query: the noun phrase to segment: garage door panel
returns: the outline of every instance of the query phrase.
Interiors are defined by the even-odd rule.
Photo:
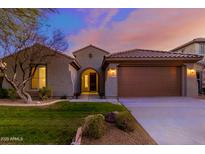
[[[133,97],[152,96],[180,96],[181,94],[181,71],[180,67],[119,67],[118,92],[120,97]]]

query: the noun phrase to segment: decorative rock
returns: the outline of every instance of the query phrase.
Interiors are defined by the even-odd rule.
[[[116,111],[112,112],[110,112],[105,115],[105,121],[106,121],[110,123],[115,123],[116,117],[116,115],[119,113]]]
[[[75,136],[75,141],[70,144],[72,145],[80,145],[81,144],[82,132],[82,127],[80,127],[77,129],[76,138]]]

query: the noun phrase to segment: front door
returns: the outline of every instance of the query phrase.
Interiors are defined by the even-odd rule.
[[[90,91],[96,91],[96,73],[90,73]]]
[[[93,69],[87,68],[89,69],[84,70],[81,75],[81,93],[84,94],[94,94],[96,93],[97,95],[98,89],[98,83],[99,79],[98,77],[98,73]]]

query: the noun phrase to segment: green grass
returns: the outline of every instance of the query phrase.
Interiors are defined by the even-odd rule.
[[[121,111],[126,110],[124,106],[119,105],[115,105],[110,103],[87,103],[89,102],[82,103],[78,103],[60,102],[49,106],[39,107],[10,107],[0,106],[0,144],[71,144],[72,140],[75,135],[77,129],[82,123],[84,119],[87,115],[92,114],[100,113],[104,114],[111,111]],[[22,136],[23,140],[21,141],[15,140],[9,141],[5,141],[4,137],[8,137],[10,140],[12,137],[21,138]]]

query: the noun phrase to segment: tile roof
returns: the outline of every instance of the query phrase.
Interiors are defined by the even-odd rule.
[[[76,59],[66,54],[61,52],[62,51],[58,51],[45,45],[38,43],[36,43],[32,45],[16,52],[12,54],[8,55],[4,57],[2,57],[2,59],[5,59],[10,57],[18,53],[19,54],[21,52],[25,51],[27,49],[37,47],[42,47],[43,50],[43,48],[51,50],[53,52],[54,52],[59,55],[64,56],[64,57],[70,59],[71,61],[72,59],[71,64],[75,65],[79,70],[81,66],[80,65],[76,60]],[[1,56],[0,58],[1,59]]]
[[[199,65],[205,66],[205,60],[204,59],[199,61],[196,63]]]
[[[132,50],[124,51],[111,54],[107,55],[106,58],[202,58],[202,56],[191,54],[185,54],[172,52],[164,51],[151,50],[141,49],[134,49]]]

